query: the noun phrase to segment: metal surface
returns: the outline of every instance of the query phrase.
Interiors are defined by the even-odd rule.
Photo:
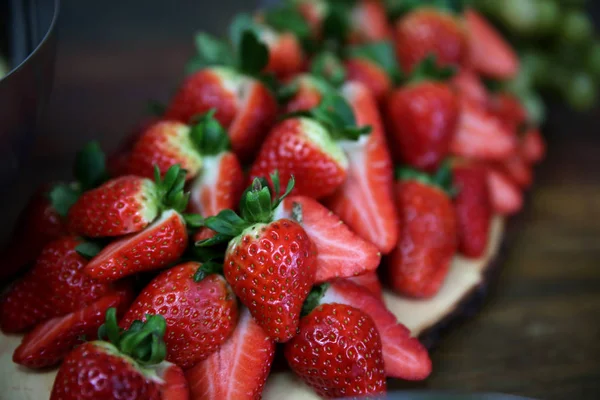
[[[60,0],[11,0],[8,4],[10,21],[6,25],[10,27],[8,56],[12,69],[4,78],[0,79],[0,192],[6,191],[14,177],[33,142],[37,122],[45,106],[52,88],[56,43],[55,30]]]

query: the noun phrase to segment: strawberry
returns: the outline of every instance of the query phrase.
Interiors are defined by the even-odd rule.
[[[346,136],[355,139],[365,131],[354,127],[355,123],[351,110],[340,96],[326,96],[317,107],[308,112],[311,118],[303,117],[295,117],[287,119],[275,126],[266,139],[261,148],[260,152],[251,169],[250,174],[251,178],[266,176],[278,170],[283,182],[287,182],[293,174],[298,182],[294,194],[320,198],[332,194],[346,179],[348,160],[333,138]]]
[[[63,316],[56,317],[40,324],[25,336],[13,355],[13,362],[27,367],[36,369],[54,366],[59,363],[73,348],[82,343],[82,337],[86,340],[96,340],[98,328],[103,324],[105,315],[109,308],[114,307],[120,310],[126,309],[132,298],[130,291],[123,291],[120,293],[108,294],[91,304],[78,310]]]
[[[14,231],[7,245],[0,253],[2,261],[2,268],[0,268],[0,282],[17,274],[35,262],[36,258],[47,244],[67,233],[67,228],[65,218],[69,209],[83,192],[100,184],[106,179],[105,157],[97,142],[92,142],[84,146],[76,155],[73,174],[75,178],[75,182],[42,186],[32,197],[17,219]]]
[[[206,359],[185,372],[190,385],[191,399],[224,400],[252,400],[260,398],[265,383],[270,371],[275,352],[275,344],[256,322],[247,309],[243,308],[240,313],[239,321],[231,337],[215,352]]]
[[[482,160],[501,160],[507,158],[516,151],[517,142],[515,133],[506,127],[499,119],[486,109],[465,99],[461,99],[460,106],[460,115],[456,132],[450,146],[451,152],[455,155],[467,158],[474,158]]]
[[[279,33],[264,27],[261,33],[261,37],[269,48],[269,61],[264,71],[273,73],[278,79],[285,79],[295,75],[301,71],[305,63],[303,51],[301,45],[295,35],[290,32],[285,32]]]
[[[317,248],[316,275],[315,282],[322,282],[337,277],[349,277],[375,270],[379,264],[381,256],[375,246],[359,237],[353,232],[332,212],[313,199],[303,196],[293,196],[285,199],[275,213],[276,218],[285,218],[297,221],[303,228]]]
[[[348,177],[342,186],[331,196],[325,200],[325,204],[335,213],[355,232],[362,238],[372,243],[384,254],[390,253],[397,241],[397,226],[398,218],[393,197],[393,171],[391,158],[386,143],[381,119],[377,107],[376,101],[366,87],[354,82],[344,85],[341,92],[350,104],[359,125],[372,127],[371,134],[362,136],[358,141],[341,140],[340,144],[349,160],[349,172]]]
[[[524,189],[530,186],[533,180],[533,173],[531,165],[526,161],[521,153],[517,152],[508,158],[498,163],[498,167],[506,173],[520,188]]]
[[[453,166],[453,186],[457,192],[454,202],[458,234],[458,249],[464,255],[471,258],[478,258],[482,256],[487,248],[492,211],[491,201],[487,181],[487,171],[485,167],[476,163],[460,163]]]
[[[86,255],[91,258],[85,269],[85,273],[97,280],[105,282],[117,280],[139,272],[155,270],[165,267],[179,260],[188,245],[188,238],[185,219],[176,210],[167,210],[155,221],[149,226],[140,232],[126,236],[114,241],[98,252],[91,252]]]
[[[386,390],[384,363],[380,336],[374,323],[370,316],[357,308],[341,304],[326,304],[318,306],[300,321],[299,334],[286,343],[284,353],[290,367],[305,383],[313,388],[319,396],[326,398],[340,398],[365,396],[384,395]]]
[[[465,20],[468,32],[469,60],[472,67],[480,74],[490,78],[503,79],[509,79],[515,77],[519,70],[519,63],[518,58],[515,52],[508,43],[492,25],[487,19],[474,9],[469,9],[465,11]]]
[[[409,12],[397,20],[395,24],[394,33],[397,57],[404,71],[409,73],[421,62],[430,55],[434,55],[439,66],[459,66],[465,63],[468,53],[468,45],[465,33],[458,19],[449,13],[429,7],[422,7]]]
[[[400,294],[417,298],[425,298],[436,295],[444,281],[457,248],[457,231],[455,211],[448,194],[440,186],[447,175],[447,167],[440,169],[434,178],[416,171],[401,169],[398,175],[399,180],[396,187],[397,199],[400,216],[400,238],[397,246],[390,256],[388,269],[391,285],[394,291]]]
[[[423,380],[431,373],[432,367],[427,350],[416,338],[412,338],[409,330],[405,326],[398,322],[396,318],[386,307],[382,300],[373,295],[366,289],[346,279],[337,279],[314,289],[308,301],[318,301],[319,305],[339,303],[356,308],[366,313],[372,318],[381,338],[386,376],[410,380]]]
[[[488,168],[488,185],[490,193],[493,210],[502,215],[513,215],[520,211],[523,206],[523,196],[520,189],[517,185],[506,173],[499,169],[492,166],[493,167]]]
[[[541,161],[544,157],[546,152],[546,145],[542,136],[538,128],[532,128],[525,131],[521,139],[520,152],[525,160],[529,163],[537,163]]]
[[[71,236],[66,236],[50,243],[43,249],[34,266],[25,276],[14,284],[3,296],[0,307],[0,324],[3,331],[8,333],[23,332],[48,319],[72,313],[104,296],[113,290],[112,286],[107,284],[98,282],[82,273],[88,261],[78,253],[79,246],[85,243],[82,240]]]
[[[251,187],[244,193],[240,206],[242,218],[230,210],[221,211],[217,216],[206,219],[205,225],[219,234],[199,245],[204,246],[221,242],[228,242],[224,262],[224,275],[238,297],[269,336],[278,342],[285,342],[295,335],[303,302],[315,280],[317,251],[315,245],[301,226],[297,222],[287,219],[273,220],[273,211],[289,193],[293,189],[294,179],[289,180],[286,192],[280,197],[271,194],[265,180],[255,179]],[[279,177],[275,174],[271,177],[275,194],[280,193]]]
[[[196,35],[196,46],[199,54],[187,66],[193,73],[184,81],[167,108],[165,117],[190,124],[196,115],[205,113],[212,109],[216,110],[215,117],[228,132],[233,150],[243,162],[248,162],[253,158],[266,133],[275,121],[277,110],[276,100],[262,81],[256,78],[267,66],[269,59],[268,46],[259,39],[260,32],[253,24],[251,18],[243,16],[231,26],[231,41],[233,48],[226,42],[203,33]]]
[[[518,132],[527,122],[527,112],[517,97],[508,93],[498,93],[491,99],[490,104],[491,112],[498,117],[505,126],[513,132]]]
[[[452,87],[456,90],[458,96],[476,104],[483,108],[487,108],[490,101],[487,89],[478,75],[469,68],[461,68],[457,74],[452,78],[451,83]]]
[[[97,341],[88,342],[79,346],[66,357],[56,376],[50,398],[51,400],[120,399],[126,398],[155,400],[170,399],[185,400],[189,397],[181,368],[163,360],[166,349],[162,339],[165,332],[165,322],[161,316],[147,316],[147,323],[138,321],[130,331],[120,333],[116,321],[116,312],[111,308],[107,314],[107,322],[100,328],[99,336],[103,337],[107,335],[111,342]]]
[[[402,162],[414,167],[431,171],[436,169],[444,158],[448,155],[450,144],[455,134],[459,113],[457,98],[447,83],[433,81],[427,78],[423,80],[417,77],[422,73],[426,73],[435,67],[433,58],[427,58],[416,71],[412,83],[397,89],[390,96],[386,104],[387,118],[389,125],[389,133],[394,151],[400,158]],[[447,71],[440,71],[446,76]]]
[[[316,76],[307,74],[301,74],[297,76],[282,89],[281,95],[285,103],[283,110],[287,114],[303,111],[307,111],[319,106],[323,97],[324,93],[334,89],[329,84]]]
[[[322,24],[329,11],[329,8],[326,0],[300,0],[295,2],[298,10],[309,27],[313,38],[320,38],[322,34]]]
[[[359,0],[350,12],[350,30],[348,40],[353,43],[358,43],[373,42],[388,39],[391,35],[392,30],[389,24],[385,9],[381,0]]]
[[[366,289],[377,298],[381,300],[383,295],[381,283],[376,271],[370,271],[357,276],[346,278],[349,281]]]
[[[69,210],[68,219],[69,230],[80,235],[91,237],[105,237],[118,236],[141,231],[157,219],[161,210],[165,208],[172,208],[177,211],[183,211],[187,204],[187,199],[182,190],[185,178],[185,172],[175,165],[165,174],[164,179],[160,178],[157,167],[155,171],[155,182],[146,178],[130,175],[112,179],[99,187],[84,193]]]
[[[195,262],[188,262],[171,268],[157,276],[139,295],[120,322],[120,327],[129,328],[135,320],[143,320],[146,314],[163,315],[167,325],[165,341],[167,349],[167,360],[176,364],[183,368],[188,368],[205,359],[219,348],[232,333],[237,322],[238,312],[235,296],[224,278],[220,275],[207,273],[209,265],[202,266]]]

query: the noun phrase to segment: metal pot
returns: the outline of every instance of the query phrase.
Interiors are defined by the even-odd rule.
[[[0,26],[8,27],[8,31],[3,33],[7,39],[8,48],[2,50],[9,52],[3,55],[8,58],[9,72],[0,81],[0,192],[6,190],[18,171],[34,140],[36,127],[51,92],[54,75],[54,61],[56,49],[56,21],[58,16],[60,0],[9,0],[0,6]]]

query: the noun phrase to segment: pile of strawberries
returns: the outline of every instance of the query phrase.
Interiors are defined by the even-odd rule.
[[[289,368],[321,396],[328,398],[379,395],[386,391],[386,376],[416,381],[428,377],[432,367],[427,351],[382,303],[380,275],[398,295],[424,299],[435,295],[443,284],[454,255],[477,258],[485,254],[492,215],[512,215],[521,209],[523,192],[532,182],[532,165],[542,159],[545,149],[541,136],[516,97],[489,89],[484,83],[512,78],[520,68],[516,56],[494,29],[475,11],[422,5],[447,2],[408,2],[393,19],[379,0],[334,1],[301,0],[251,16],[241,14],[232,24],[228,41],[202,33],[196,36],[197,55],[188,63],[189,74],[165,109],[139,127],[117,153],[106,160],[96,143],[89,144],[76,156],[74,181],[43,187],[25,210],[3,258],[2,279],[21,275],[5,293],[0,304],[0,326],[3,332],[26,334],[13,356],[14,362],[34,370],[60,366],[51,399],[259,399],[277,350],[283,352]]]

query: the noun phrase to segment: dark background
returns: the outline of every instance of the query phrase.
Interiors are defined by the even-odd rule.
[[[510,245],[503,255],[506,259],[500,279],[492,286],[482,312],[445,333],[433,353],[434,372],[429,381],[411,387],[511,393],[546,399],[599,399],[600,395],[600,128],[599,108],[580,116],[553,105],[544,131],[549,143],[548,159],[537,171],[536,181],[524,212],[511,223],[507,234]],[[61,12],[55,86],[51,102],[37,138],[34,152],[15,190],[2,200],[3,215],[10,215],[0,229],[0,239],[8,234],[15,215],[33,188],[45,181],[68,178],[75,151],[91,139],[97,139],[106,150],[113,150],[121,138],[145,115],[147,99],[167,100],[183,76],[183,64],[193,51],[192,34],[199,29],[223,34],[231,16],[238,11],[255,9],[259,1],[231,0],[126,1],[100,2],[64,0]]]

